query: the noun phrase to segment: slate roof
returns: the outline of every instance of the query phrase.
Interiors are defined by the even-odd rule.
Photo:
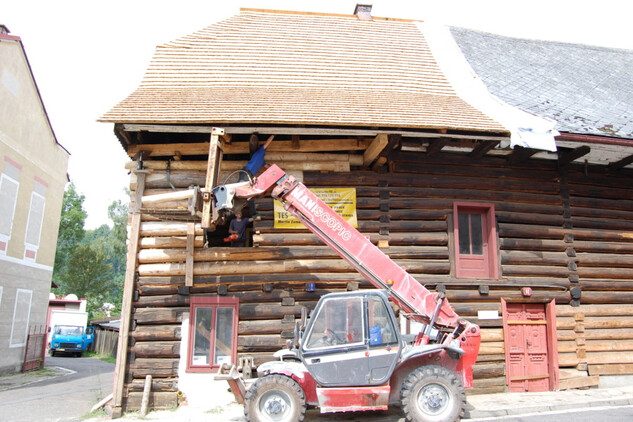
[[[356,16],[242,9],[237,15],[197,32],[158,47],[144,78],[137,90],[102,117],[100,121],[121,123],[188,124],[261,124],[412,128],[507,133],[503,126],[459,98],[438,67],[415,21],[375,18],[370,21],[359,20]]]
[[[562,132],[623,138],[633,138],[633,51],[564,43],[511,38],[462,28],[450,28],[455,40],[475,72],[487,86],[490,92],[511,105],[557,121],[556,129]]]

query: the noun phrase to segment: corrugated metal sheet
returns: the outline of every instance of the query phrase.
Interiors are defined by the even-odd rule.
[[[412,21],[379,19],[364,22],[353,16],[243,10],[238,15],[157,48],[153,59],[139,88],[131,95],[102,117],[102,121],[124,123],[161,123],[290,124],[424,128],[441,128],[495,132],[506,132],[503,127],[459,98],[438,67],[421,32]]]

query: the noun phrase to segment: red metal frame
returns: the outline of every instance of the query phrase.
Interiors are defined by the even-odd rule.
[[[497,239],[495,219],[495,209],[493,204],[486,203],[464,202],[454,202],[453,207],[454,241],[455,261],[455,275],[459,278],[476,278],[499,279]],[[474,275],[462,267],[463,257],[459,250],[459,230],[458,217],[460,212],[470,211],[474,211],[483,215],[485,219],[482,223],[482,227],[485,237],[483,240],[487,243],[485,254],[488,260],[486,269],[488,273],[488,276]]]
[[[233,308],[233,315],[232,328],[231,359],[233,364],[237,364],[237,337],[238,325],[239,299],[235,297],[191,296],[190,302],[189,333],[187,355],[187,372],[212,372],[221,366],[213,364],[215,353],[215,341],[216,335],[215,324],[217,316],[217,308],[228,307]],[[195,325],[195,309],[202,307],[208,307],[213,309],[210,325],[211,329],[209,352],[210,363],[206,365],[194,365],[192,361],[194,343]]]

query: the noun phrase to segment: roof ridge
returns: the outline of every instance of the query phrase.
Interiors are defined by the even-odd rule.
[[[582,42],[551,40],[536,38],[530,38],[494,33],[483,30],[457,26],[449,26],[449,30],[455,30],[460,31],[477,33],[483,36],[487,36],[495,38],[500,38],[522,42],[537,43],[542,44],[580,47],[586,49],[595,49],[605,51],[610,51],[633,52],[633,50],[621,47],[616,47],[591,44],[587,44]]]
[[[248,8],[240,8],[239,13],[246,12],[263,13],[272,14],[289,14],[309,16],[337,17],[348,18],[357,18],[357,15],[351,14],[330,13],[320,12],[299,11],[283,10],[270,9]],[[422,22],[421,20],[413,19],[397,18],[383,17],[379,17],[371,16],[372,20],[388,21],[405,22]]]

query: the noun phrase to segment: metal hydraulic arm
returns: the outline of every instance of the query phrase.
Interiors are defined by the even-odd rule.
[[[335,251],[376,287],[389,291],[394,300],[407,315],[411,319],[428,324],[456,330],[455,337],[467,328],[473,328],[478,334],[478,328],[462,319],[453,311],[448,302],[440,294],[429,291],[335,212],[315,195],[304,185],[288,175],[276,165],[272,165],[252,183],[240,183],[232,185],[224,185],[214,189],[215,203],[218,208],[231,208],[233,198],[249,198],[261,195],[273,188],[272,196],[283,204],[284,208],[296,217],[310,230]]]

